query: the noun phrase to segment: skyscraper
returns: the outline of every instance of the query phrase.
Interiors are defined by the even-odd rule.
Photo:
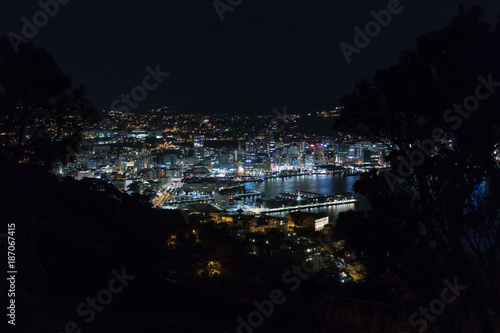
[[[204,152],[203,148],[204,142],[204,136],[202,135],[197,135],[195,136],[194,137],[194,143],[193,145],[194,149],[194,153],[195,157],[198,161],[202,161],[204,157]]]

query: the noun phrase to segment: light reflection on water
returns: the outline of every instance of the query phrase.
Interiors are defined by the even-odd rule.
[[[314,175],[285,178],[274,178],[259,182],[249,182],[244,184],[247,189],[252,189],[264,192],[263,198],[273,198],[283,192],[289,192],[304,191],[327,195],[337,193],[341,193],[352,192],[354,197],[359,200],[357,203],[311,208],[300,210],[303,211],[317,213],[324,212],[329,216],[331,222],[335,220],[340,212],[351,210],[361,210],[365,211],[370,207],[365,197],[358,195],[353,192],[352,187],[359,178],[359,176],[347,176],[338,174],[334,175]],[[268,214],[274,216],[284,216],[289,212],[277,212]],[[256,198],[248,199],[254,201]]]
[[[339,213],[342,212],[350,210],[355,210],[355,206],[354,202],[349,204],[337,205],[333,206],[319,207],[312,208],[302,209],[299,211],[306,212],[318,213],[322,212],[326,213],[330,218],[330,222],[331,222],[335,221],[338,216]],[[280,212],[268,213],[267,215],[282,217],[286,216],[290,211],[283,211],[285,212]]]

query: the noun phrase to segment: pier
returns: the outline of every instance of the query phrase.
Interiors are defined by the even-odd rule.
[[[290,206],[275,208],[266,208],[260,211],[262,215],[262,213],[270,213],[284,211],[292,211],[296,210],[312,208],[329,206],[346,204],[355,203],[359,200],[352,198],[350,199],[345,199],[326,202],[319,203],[315,203],[300,205]]]

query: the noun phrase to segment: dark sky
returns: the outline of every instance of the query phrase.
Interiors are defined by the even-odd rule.
[[[352,90],[355,82],[362,78],[372,77],[376,69],[386,67],[396,62],[399,50],[411,47],[416,37],[444,26],[456,13],[458,4],[469,6],[477,5],[478,1],[438,0],[401,0],[402,12],[392,17],[392,21],[348,64],[339,47],[340,42],[353,43],[355,25],[363,28],[372,18],[369,11],[386,9],[388,1],[344,0],[244,0],[230,12],[224,12],[225,20],[221,22],[211,0],[99,0],[71,0],[39,30],[33,40],[51,53],[64,71],[72,77],[74,84],[85,84],[88,88],[88,98],[100,109],[109,109],[111,103],[123,93],[130,93],[133,87],[141,85],[146,72],[145,67],[160,64],[160,70],[171,73],[156,89],[149,91],[146,99],[138,104],[136,111],[155,107],[173,105],[184,111],[213,112],[256,112],[270,115],[272,108],[286,105],[291,113],[335,105],[340,97]],[[1,34],[12,32],[21,35],[22,17],[26,16],[30,21],[41,8],[35,0],[3,0],[0,4]],[[485,9],[486,20],[493,23],[500,12],[500,0],[482,0],[478,3]],[[220,0],[226,3],[237,0]]]

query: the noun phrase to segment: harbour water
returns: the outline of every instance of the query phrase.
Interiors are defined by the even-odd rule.
[[[263,197],[268,199],[273,198],[280,193],[289,192],[303,191],[329,195],[331,194],[352,192],[353,196],[359,202],[347,204],[305,209],[302,211],[318,213],[323,211],[330,217],[330,221],[335,221],[339,213],[349,210],[365,211],[370,207],[365,197],[355,193],[351,188],[360,176],[349,176],[341,174],[335,174],[333,175],[311,175],[283,178],[273,178],[267,179],[261,182],[249,182],[244,184],[247,189],[253,189],[263,192]],[[285,216],[288,212],[275,212],[268,215],[281,216]]]

